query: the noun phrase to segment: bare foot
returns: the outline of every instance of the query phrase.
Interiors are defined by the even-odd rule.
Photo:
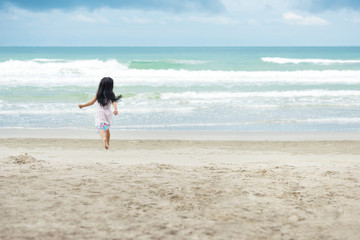
[[[108,150],[109,146],[107,142],[106,138],[103,139],[105,149]]]
[[[108,146],[110,145],[110,133],[109,129],[106,133],[106,138]]]

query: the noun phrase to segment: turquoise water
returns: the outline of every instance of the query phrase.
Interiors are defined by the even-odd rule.
[[[191,47],[182,48],[164,47],[123,47],[74,47],[70,48],[56,47],[0,47],[0,123],[2,127],[31,128],[93,128],[95,106],[80,111],[77,107],[78,103],[83,103],[93,98],[100,80],[103,76],[111,76],[115,81],[115,93],[123,94],[124,98],[119,104],[120,115],[113,118],[113,127],[118,129],[202,130],[263,131],[359,131],[360,124],[360,47],[231,47],[227,48]]]

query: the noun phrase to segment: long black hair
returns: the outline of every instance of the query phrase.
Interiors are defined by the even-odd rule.
[[[112,78],[108,77],[105,77],[100,81],[97,93],[97,100],[100,105],[104,107],[105,106],[110,102],[118,101],[122,96],[121,95],[117,96],[114,95],[113,88],[114,82]]]

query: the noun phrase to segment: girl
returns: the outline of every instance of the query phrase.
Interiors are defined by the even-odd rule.
[[[86,107],[93,105],[97,100],[98,104],[98,108],[95,114],[95,124],[97,131],[100,135],[100,136],[103,141],[105,149],[109,149],[110,133],[110,129],[112,114],[118,115],[118,112],[116,102],[123,96],[115,96],[113,89],[113,79],[109,77],[104,77],[100,82],[97,92],[93,100],[85,104],[80,104],[78,105],[80,109]],[[114,110],[115,111],[111,112],[111,104]]]

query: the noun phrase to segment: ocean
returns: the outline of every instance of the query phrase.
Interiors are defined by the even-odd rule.
[[[343,132],[360,130],[360,47],[0,47],[0,128],[53,128],[94,129],[94,119],[95,105],[81,110],[77,106],[94,98],[101,77],[112,77],[115,83],[114,92],[123,95],[123,99],[118,103],[119,115],[113,117],[112,128],[124,130],[200,130],[223,131],[301,131],[306,132],[310,131]]]

